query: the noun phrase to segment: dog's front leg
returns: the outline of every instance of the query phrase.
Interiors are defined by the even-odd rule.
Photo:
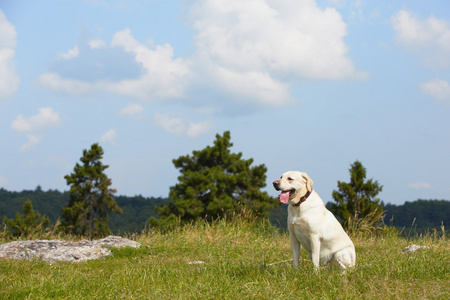
[[[293,255],[293,264],[294,268],[298,267],[299,265],[299,259],[300,255],[301,245],[296,236],[294,232],[290,230],[290,242]]]
[[[318,236],[313,236],[315,235],[311,236],[311,259],[314,266],[317,270],[319,268],[320,256],[320,240]]]

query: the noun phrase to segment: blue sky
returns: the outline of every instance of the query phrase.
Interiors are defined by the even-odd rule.
[[[368,177],[379,181],[384,187],[380,197],[386,203],[400,204],[419,199],[450,199],[450,4],[447,0],[413,1],[314,0],[208,0],[188,1],[156,0],[141,1],[71,0],[12,1],[2,0],[0,5],[0,132],[3,142],[0,148],[0,186],[15,191],[35,188],[67,190],[64,176],[70,173],[82,154],[92,143],[99,142],[105,152],[103,163],[110,165],[106,172],[120,195],[168,196],[169,188],[177,182],[178,172],[171,160],[212,144],[216,134],[230,129],[233,151],[268,167],[266,191],[275,196],[271,183],[287,170],[306,171],[314,181],[314,187],[325,202],[330,201],[338,180],[349,182],[349,165],[359,159],[366,168]]]

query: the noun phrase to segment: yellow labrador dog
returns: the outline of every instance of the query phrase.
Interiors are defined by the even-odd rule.
[[[319,195],[312,188],[313,181],[306,173],[297,171],[290,171],[283,174],[280,179],[273,182],[274,188],[281,192],[279,198],[282,203],[289,203],[288,212],[288,227],[293,255],[293,263],[294,267],[298,267],[301,245],[307,251],[316,269],[321,265],[333,264],[344,270],[355,265],[356,257],[354,245],[336,218],[325,206]]]

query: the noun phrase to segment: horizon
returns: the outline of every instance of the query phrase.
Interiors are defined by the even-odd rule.
[[[0,188],[8,192],[16,193],[27,192],[36,192],[40,187],[40,191],[45,193],[48,192],[58,192],[62,194],[65,193],[70,193],[70,189],[67,190],[51,189],[52,188],[45,190],[39,185],[32,189],[25,189],[18,191],[9,190],[3,187]],[[405,203],[410,203],[420,201],[445,201],[450,202],[450,199],[419,199],[411,200],[407,200],[402,203],[397,204],[393,203],[385,202],[380,198],[380,205],[384,206],[385,205],[394,205],[399,206],[407,204]],[[171,200],[169,195],[165,196],[150,196],[138,194],[134,195],[130,195],[118,194],[113,194],[114,197],[124,197],[128,198],[141,197],[145,199],[166,199]],[[324,201],[325,206],[329,203],[334,203],[334,200],[331,199],[330,201]],[[286,205],[284,204],[280,202],[280,205]]]

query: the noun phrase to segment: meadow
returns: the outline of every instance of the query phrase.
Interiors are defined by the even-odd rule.
[[[127,248],[113,251],[113,255],[104,259],[79,263],[60,263],[50,264],[40,261],[0,260],[0,299],[244,299],[450,299],[450,244],[444,232],[434,232],[407,239],[399,236],[395,230],[387,230],[381,233],[359,232],[351,234],[357,253],[357,266],[343,274],[338,270],[322,268],[316,273],[304,249],[298,270],[293,270],[288,234],[267,223],[262,224],[239,217],[208,223],[198,222],[178,228],[167,233],[148,229],[138,234],[124,236],[143,244],[139,249]],[[404,255],[401,249],[412,244],[425,245],[431,248]],[[39,238],[43,236],[30,237],[26,239]],[[5,243],[6,239],[0,239],[0,243]],[[52,238],[70,238],[58,236]]]

